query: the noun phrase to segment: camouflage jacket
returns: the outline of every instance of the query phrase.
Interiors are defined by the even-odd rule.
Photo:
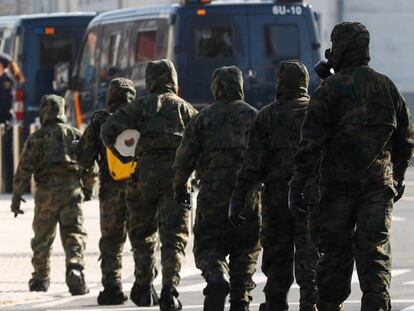
[[[192,172],[196,170],[201,182],[207,182],[221,180],[234,182],[237,171],[240,167],[242,155],[246,148],[250,129],[257,115],[257,110],[243,101],[243,82],[239,70],[235,67],[223,67],[216,70],[213,75],[212,88],[216,102],[202,110],[190,123],[187,127],[182,141],[177,151],[175,162],[175,186],[179,187],[186,183]]]
[[[25,143],[20,158],[18,167],[13,179],[13,195],[20,196],[26,191],[30,183],[32,173],[38,186],[47,186],[53,188],[53,184],[67,185],[68,187],[81,186],[80,178],[85,176],[85,180],[89,177],[87,173],[81,169],[76,160],[74,142],[80,138],[80,133],[77,129],[65,124],[64,107],[64,99],[55,95],[45,95],[42,99],[40,109],[40,119],[42,126],[39,130],[29,136]]]
[[[102,127],[101,134],[102,141],[117,154],[113,147],[118,135],[127,129],[135,129],[139,131],[140,135],[136,151],[136,155],[141,162],[146,160],[147,156],[156,155],[168,154],[173,157],[184,133],[185,126],[189,121],[197,112],[191,105],[176,95],[177,85],[177,75],[172,63],[166,60],[150,62],[146,71],[147,87],[150,92],[149,95],[140,98],[120,108],[109,117]]]
[[[365,27],[358,23],[341,23],[334,28],[332,35],[332,48],[336,74],[323,81],[313,95],[310,101],[302,130],[302,138],[295,160],[295,171],[292,183],[301,185],[320,164],[320,177],[323,182],[356,186],[363,185],[373,186],[381,184],[392,185],[393,179],[402,180],[412,155],[413,145],[413,130],[409,110],[403,98],[391,80],[383,74],[378,73],[368,66],[369,56],[368,48],[369,34]]]
[[[309,75],[305,66],[301,63],[297,61],[285,61],[280,64],[276,71],[277,91],[277,99],[272,103],[264,107],[259,113],[252,127],[250,134],[248,147],[244,155],[242,166],[237,175],[237,182],[233,194],[233,201],[243,202],[245,195],[259,183],[264,182],[281,182],[287,184],[293,174],[294,156],[296,154],[300,136],[300,131],[309,100],[307,89],[309,81]]]

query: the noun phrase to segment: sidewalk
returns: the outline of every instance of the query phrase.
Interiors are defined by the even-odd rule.
[[[52,300],[61,297],[70,297],[65,282],[65,258],[58,231],[54,242],[51,263],[51,284],[47,294],[28,292],[28,282],[32,273],[30,240],[33,234],[31,225],[33,217],[34,202],[32,197],[24,196],[27,202],[22,204],[25,214],[14,218],[10,210],[10,195],[0,195],[0,308],[28,302]],[[100,277],[101,279],[98,243],[100,235],[99,222],[99,209],[97,200],[84,203],[85,225],[88,235],[85,257],[85,274],[88,285],[93,295],[101,288]],[[123,267],[123,280],[125,290],[129,290],[133,282],[134,265],[130,244],[128,240],[124,248]],[[197,274],[192,258],[191,245],[187,249],[187,257],[184,263],[184,268],[191,274]]]

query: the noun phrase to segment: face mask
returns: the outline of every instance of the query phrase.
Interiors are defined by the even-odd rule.
[[[326,60],[322,60],[317,63],[314,67],[315,72],[316,72],[321,79],[325,79],[332,75],[331,69],[333,68],[332,57],[331,50],[329,49],[328,48],[325,52],[325,56]]]

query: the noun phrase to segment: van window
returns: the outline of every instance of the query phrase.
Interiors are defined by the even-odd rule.
[[[137,35],[136,42],[135,57],[135,61],[136,63],[143,62],[155,59],[156,57],[156,34],[157,34],[156,30],[152,30],[150,31],[146,31],[138,32]]]
[[[265,28],[265,35],[267,50],[268,55],[277,59],[300,59],[300,54],[299,31],[297,25],[267,25]]]
[[[110,36],[109,51],[109,58],[108,60],[109,66],[116,66],[118,57],[119,48],[121,39],[121,35],[119,33]]]
[[[232,57],[234,53],[233,38],[233,29],[228,26],[214,26],[212,27],[204,28],[195,30],[195,49],[197,58],[228,58]]]
[[[46,36],[39,38],[40,51],[39,55],[40,59],[39,61],[41,66],[45,66],[48,67],[53,66],[60,62],[70,62],[72,58],[73,42],[73,38],[68,36]]]
[[[97,35],[93,30],[87,34],[86,43],[83,49],[80,61],[79,72],[79,81],[80,85],[79,86],[81,90],[86,88],[93,82],[94,78],[95,57],[97,41]]]

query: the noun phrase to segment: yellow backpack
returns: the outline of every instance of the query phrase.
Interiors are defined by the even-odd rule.
[[[138,164],[135,160],[125,163],[124,163],[117,158],[111,150],[107,147],[106,148],[106,154],[108,167],[111,177],[116,181],[121,181],[129,179],[129,178],[134,172]]]

